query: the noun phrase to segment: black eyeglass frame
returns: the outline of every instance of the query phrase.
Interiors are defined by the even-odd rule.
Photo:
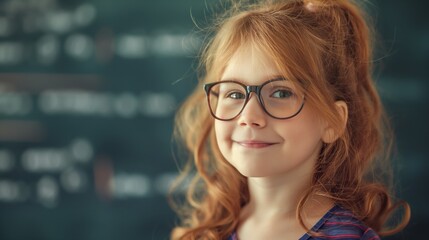
[[[299,114],[302,110],[304,106],[305,100],[305,94],[302,95],[302,103],[297,112],[290,116],[283,118],[276,117],[269,113],[266,108],[263,100],[261,96],[261,89],[266,85],[273,82],[280,81],[285,81],[284,77],[276,79],[269,80],[265,82],[260,85],[246,85],[240,82],[232,80],[226,80],[208,83],[204,84],[203,87],[206,94],[207,103],[211,114],[215,119],[223,121],[230,121],[234,119],[240,115],[246,106],[250,98],[250,95],[253,91],[257,97],[259,103],[262,108],[266,114],[275,119],[279,119],[283,120],[292,118]],[[210,91],[214,86],[224,82],[228,82],[235,83],[241,85],[245,89],[246,93],[245,103],[242,108],[237,114],[237,115],[231,118],[225,119],[219,118],[214,114],[210,104]]]

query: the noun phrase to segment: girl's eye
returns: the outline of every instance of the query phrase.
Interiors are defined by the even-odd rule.
[[[271,94],[271,97],[276,98],[289,98],[293,96],[295,94],[292,91],[284,89],[280,90],[277,90]]]
[[[245,94],[244,94],[240,92],[232,92],[227,95],[228,98],[237,99],[243,99],[245,98]]]

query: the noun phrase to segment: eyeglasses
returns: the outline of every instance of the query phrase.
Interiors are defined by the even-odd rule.
[[[250,98],[251,91],[255,93],[262,108],[268,115],[276,119],[288,119],[293,117],[300,113],[304,105],[305,99],[304,94],[300,93],[296,89],[291,82],[283,78],[276,78],[278,79],[269,80],[258,86],[248,86],[236,81],[231,80],[227,80],[204,84],[204,86],[210,111],[213,117],[219,120],[226,121],[232,120],[238,116],[243,110]]]

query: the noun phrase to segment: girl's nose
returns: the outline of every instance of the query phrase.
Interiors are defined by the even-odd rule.
[[[238,120],[238,124],[241,126],[246,126],[262,128],[266,126],[266,118],[267,116],[257,98],[254,94],[251,94],[251,95],[247,103],[241,113]]]

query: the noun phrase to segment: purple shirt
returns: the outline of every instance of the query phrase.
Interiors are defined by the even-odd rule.
[[[319,232],[325,235],[321,237],[312,237],[307,233],[302,236],[299,240],[320,240],[324,239],[347,240],[354,240],[358,239],[363,240],[380,240],[379,236],[377,235],[375,231],[370,228],[357,219],[351,212],[340,207],[336,205],[331,209],[313,226],[311,230],[315,232]],[[239,240],[235,231],[227,240]]]

